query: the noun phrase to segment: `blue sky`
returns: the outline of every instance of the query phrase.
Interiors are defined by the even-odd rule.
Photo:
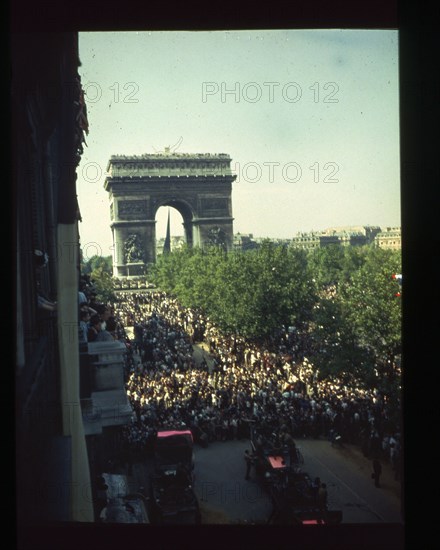
[[[174,146],[178,152],[228,153],[238,177],[233,187],[234,232],[251,233],[259,237],[292,237],[296,232],[342,225],[400,225],[399,111],[398,78],[398,32],[394,30],[254,30],[256,31],[80,33],[81,78],[86,95],[90,132],[78,172],[78,195],[83,221],[80,227],[82,245],[97,243],[104,255],[110,254],[112,243],[109,221],[108,197],[103,187],[107,162],[112,154],[144,154]],[[180,215],[171,209],[171,234],[183,234]],[[157,236],[165,235],[167,209],[160,209],[157,218]]]

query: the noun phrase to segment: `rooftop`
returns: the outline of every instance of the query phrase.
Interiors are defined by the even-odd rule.
[[[158,160],[190,159],[210,160],[209,159],[215,160],[219,159],[226,160],[230,160],[230,155],[223,153],[180,153],[168,151],[153,153],[152,154],[148,153],[141,155],[111,155],[110,161],[125,161],[129,160],[133,161]]]

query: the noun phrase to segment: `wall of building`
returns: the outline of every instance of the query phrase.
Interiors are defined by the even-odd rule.
[[[88,481],[88,461],[84,459],[85,439],[81,435],[82,418],[77,429],[73,429],[68,420],[67,402],[63,400],[63,378],[67,365],[77,374],[80,367],[68,351],[77,338],[78,263],[78,206],[76,198],[76,169],[82,150],[83,128],[81,86],[78,74],[78,34],[73,33],[11,34],[12,81],[11,85],[12,171],[16,228],[15,243],[17,274],[15,313],[18,330],[16,334],[17,363],[15,372],[16,388],[16,439],[17,519],[21,523],[42,521],[80,519],[80,505],[83,512],[82,521],[93,520],[88,503],[80,503],[69,488],[75,480]],[[57,304],[53,310],[43,309],[40,302],[43,297]],[[70,301],[75,304],[71,313],[66,307]],[[66,341],[66,346],[60,344],[60,334]],[[34,253],[41,250],[43,257]],[[79,394],[76,401],[79,411]],[[42,264],[41,257],[48,260]]]

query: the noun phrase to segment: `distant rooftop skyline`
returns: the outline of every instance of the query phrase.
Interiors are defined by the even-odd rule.
[[[366,224],[364,225],[340,226],[323,228],[318,230],[312,229],[308,231],[298,231],[291,235],[287,235],[283,237],[273,237],[261,235],[256,235],[251,231],[246,232],[234,231],[234,237],[239,236],[237,235],[249,236],[253,239],[261,240],[266,238],[271,239],[275,239],[288,240],[298,236],[298,235],[319,234],[329,235],[333,233],[337,234],[346,232],[359,233],[363,233],[362,229],[366,228],[379,229],[383,232],[390,231],[401,230],[401,226],[395,226],[387,225],[381,226]],[[177,239],[184,238],[183,230],[182,233],[173,233],[171,229],[171,239]],[[165,228],[165,232],[162,236],[156,232],[157,241],[165,239],[166,230]]]

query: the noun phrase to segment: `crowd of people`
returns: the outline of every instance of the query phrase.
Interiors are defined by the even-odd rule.
[[[97,301],[97,293],[94,287],[93,283],[88,275],[82,275],[78,293],[78,304],[79,308],[78,315],[79,324],[78,329],[78,336],[80,345],[96,341],[112,341],[122,339],[126,340],[127,338],[123,324],[116,318],[113,304],[108,304]]]
[[[284,328],[275,341],[263,343],[249,342],[242,338],[223,335],[202,312],[183,307],[174,299],[162,292],[120,293],[118,301],[107,308],[108,319],[113,318],[116,326],[115,333],[127,340],[124,327],[134,327],[127,360],[126,389],[134,411],[131,424],[122,429],[128,453],[148,452],[158,429],[190,428],[199,444],[205,445],[210,442],[249,438],[249,423],[257,424],[263,432],[280,434],[294,439],[310,437],[360,444],[365,456],[391,461],[397,480],[400,474],[400,434],[389,423],[389,406],[385,398],[375,390],[368,391],[353,379],[321,379],[306,355],[307,349],[293,327]],[[202,341],[209,350],[209,360],[195,361],[192,345]]]

